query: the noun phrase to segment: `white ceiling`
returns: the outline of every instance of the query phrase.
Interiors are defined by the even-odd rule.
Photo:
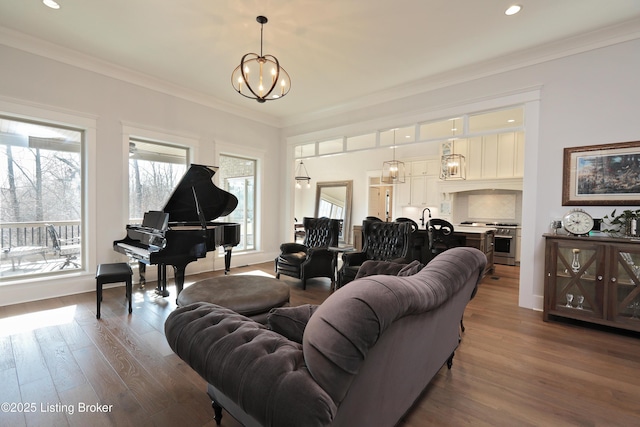
[[[301,122],[314,115],[334,113],[412,94],[424,88],[467,77],[479,70],[506,69],[608,44],[639,37],[640,0],[514,0],[524,7],[518,15],[508,17],[503,14],[510,0],[243,0],[229,1],[195,0],[165,1],[157,0],[59,1],[60,10],[49,9],[38,0],[1,0],[0,5],[0,44],[5,44],[157,88],[164,86],[166,90],[238,113],[272,120],[277,126]],[[231,86],[230,75],[244,53],[260,51],[260,27],[256,20],[257,15],[266,15],[270,21],[264,26],[264,54],[274,54],[292,78],[292,89],[285,98],[261,104],[237,95]]]

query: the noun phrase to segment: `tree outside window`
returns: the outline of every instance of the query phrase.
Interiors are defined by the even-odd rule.
[[[188,149],[184,147],[131,138],[129,144],[129,223],[140,223],[145,212],[152,210],[162,210],[171,194],[186,172],[188,155]]]
[[[0,116],[0,233],[2,260],[0,264],[0,277],[45,274],[63,269],[82,269],[82,180],[83,174],[82,151],[84,136],[83,131],[46,124],[36,123]]]

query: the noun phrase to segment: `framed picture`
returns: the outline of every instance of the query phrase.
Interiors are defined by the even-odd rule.
[[[564,149],[562,205],[640,205],[640,141],[578,147],[569,147]]]

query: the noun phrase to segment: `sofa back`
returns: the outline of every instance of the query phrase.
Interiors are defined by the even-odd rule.
[[[345,419],[338,425],[366,425],[340,413],[351,411],[353,416],[362,417],[364,412],[379,425],[383,425],[381,416],[397,421],[408,408],[455,349],[458,339],[458,326],[465,307],[481,277],[486,261],[484,253],[472,248],[461,247],[452,249],[438,256],[417,274],[408,277],[386,276],[370,276],[355,280],[332,294],[318,309],[308,322],[303,337],[303,350],[306,366],[317,383],[329,394],[339,407],[336,420]],[[378,412],[382,402],[395,394],[399,407]],[[407,371],[415,373],[403,378],[393,378],[394,372]],[[375,386],[384,372],[392,383]],[[359,384],[357,394],[351,391],[352,384]],[[404,389],[403,393],[393,389],[394,384]],[[359,378],[361,372],[368,372],[365,378]],[[403,361],[401,366],[395,365],[394,360]],[[415,365],[407,367],[406,359]],[[443,348],[432,349],[435,343]],[[423,372],[427,377],[414,374]]]

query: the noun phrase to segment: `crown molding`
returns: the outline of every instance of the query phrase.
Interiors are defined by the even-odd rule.
[[[102,60],[23,33],[0,26],[0,44],[92,72],[172,96],[210,108],[251,120],[271,126],[280,127],[281,123],[279,118],[271,115],[258,113],[252,110],[245,109],[184,87]]]
[[[310,113],[286,117],[283,121],[283,126],[287,128],[321,120],[325,120],[351,112],[427,92],[503,73],[617,44],[633,40],[640,39],[640,20],[634,19],[619,24],[610,26],[561,40],[470,65],[383,90],[325,109]]]

